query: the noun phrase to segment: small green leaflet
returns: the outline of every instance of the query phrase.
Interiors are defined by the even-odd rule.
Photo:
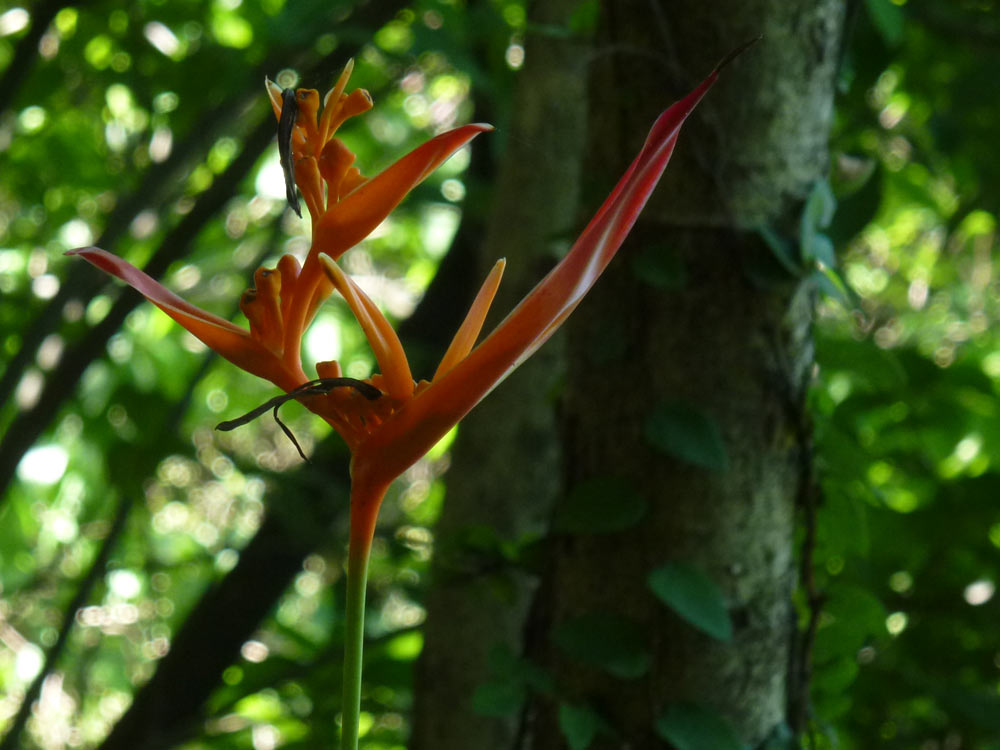
[[[571,750],[586,750],[598,733],[610,733],[610,728],[605,720],[588,706],[579,704],[561,703],[559,707],[558,720],[560,728]]]
[[[905,16],[903,9],[888,0],[867,0],[866,5],[870,20],[888,46],[893,47],[900,43],[904,34]]]
[[[683,288],[687,281],[687,272],[682,260],[677,252],[669,247],[654,244],[645,246],[635,255],[630,259],[630,270],[636,278],[654,288],[664,290],[675,290]]]
[[[669,742],[678,750],[743,750],[744,746],[728,722],[712,709],[693,703],[679,703],[670,705],[665,712],[656,722],[655,726],[658,736]]]
[[[661,452],[709,470],[726,471],[729,464],[727,451],[717,424],[713,419],[702,411],[689,405],[676,402],[666,402],[655,406],[647,417],[643,426],[643,436],[650,445]]]
[[[651,658],[647,650],[643,631],[634,621],[612,612],[596,611],[568,619],[555,627],[552,634],[552,641],[570,657],[601,668],[616,677],[623,679],[636,679],[648,671]]]
[[[499,718],[517,715],[527,696],[527,692],[522,684],[514,682],[488,682],[477,686],[473,694],[471,703],[473,712],[478,715]]]
[[[657,568],[650,573],[647,580],[648,586],[661,601],[690,623],[709,635],[721,641],[728,642],[732,637],[732,625],[722,591],[706,574],[697,568],[684,563],[670,562]]]
[[[546,694],[551,694],[554,688],[552,679],[544,670],[527,659],[517,656],[505,644],[498,644],[490,650],[488,657],[489,680],[477,686],[473,694],[471,703],[473,712],[483,716],[500,717],[513,716],[520,710],[530,691]]]
[[[553,527],[556,531],[574,534],[602,534],[619,532],[631,528],[645,515],[647,508],[646,500],[632,489],[624,478],[612,476],[598,476],[584,480],[573,487],[566,498],[556,510]]]
[[[812,265],[817,262],[828,268],[833,269],[837,267],[837,261],[832,240],[822,231],[829,227],[834,215],[837,203],[828,180],[823,179],[816,182],[808,198],[800,220],[801,257],[806,265]]]

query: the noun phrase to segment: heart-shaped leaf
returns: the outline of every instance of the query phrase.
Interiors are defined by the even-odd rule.
[[[710,416],[688,404],[670,402],[657,405],[646,418],[643,431],[646,441],[659,451],[700,467],[717,471],[728,470],[728,454],[718,426]]]
[[[670,743],[678,750],[743,750],[744,746],[729,723],[715,711],[699,704],[691,703],[678,703],[670,705],[665,712],[656,722],[655,727],[659,736]]]
[[[596,476],[578,483],[570,492],[556,512],[553,524],[554,530],[576,534],[602,534],[619,532],[632,527],[642,518],[647,509],[647,501],[630,487],[625,479],[612,476]]]
[[[557,625],[552,634],[553,642],[568,655],[580,661],[594,665],[621,679],[635,679],[646,673],[651,665],[642,629],[633,621],[615,613],[602,611],[589,613],[572,618]]]
[[[722,591],[706,574],[697,568],[684,563],[672,562],[661,566],[651,572],[647,580],[649,587],[660,600],[688,622],[716,639],[726,642],[732,639],[732,625]]]
[[[558,718],[559,726],[571,750],[586,750],[598,733],[606,733],[610,731],[609,725],[599,714],[588,706],[578,704],[562,703],[559,707]]]

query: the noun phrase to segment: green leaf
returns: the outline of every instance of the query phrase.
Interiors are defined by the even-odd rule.
[[[505,717],[515,715],[521,708],[526,697],[526,691],[522,684],[513,681],[489,682],[480,685],[475,689],[472,699],[472,711],[480,716],[499,717]]]
[[[839,194],[836,214],[827,233],[833,241],[836,247],[841,248],[860,233],[876,216],[882,204],[883,194],[883,181],[881,171],[873,160],[870,168],[861,171],[861,176],[857,178],[857,185],[845,186],[845,190],[849,187],[855,187],[851,193]]]
[[[728,456],[721,434],[715,421],[702,411],[690,405],[677,402],[666,402],[655,406],[644,422],[643,435],[649,444],[661,452],[700,467],[716,471],[726,471],[728,467]]]
[[[836,585],[829,588],[827,601],[824,606],[824,620],[818,631],[814,648],[814,660],[819,663],[856,653],[864,644],[869,637],[885,634],[886,610],[879,600],[868,590],[859,586],[847,585]]]
[[[714,710],[698,704],[685,702],[670,705],[654,726],[659,736],[670,743],[678,750],[743,750],[743,744],[727,721]]]
[[[804,234],[814,232],[820,229],[824,229],[830,226],[836,210],[837,202],[830,184],[825,178],[815,182],[806,201],[801,220],[801,227]]]
[[[552,634],[552,641],[569,656],[578,660],[601,668],[616,677],[623,679],[635,679],[646,673],[650,665],[650,656],[646,648],[644,633],[637,623],[616,613],[606,612],[591,612],[565,621],[556,626]]]
[[[498,644],[491,649],[488,658],[489,673],[493,682],[509,682],[522,685],[540,693],[549,694],[554,691],[554,683],[552,677],[541,667],[529,660],[515,655],[506,644]]]
[[[668,246],[653,244],[644,246],[637,254],[631,257],[630,264],[630,270],[636,278],[654,288],[666,290],[674,290],[683,288],[687,281],[687,274],[686,269],[678,253]]]
[[[836,267],[837,263],[832,240],[821,231],[829,227],[834,216],[837,202],[829,182],[824,179],[815,182],[808,198],[801,217],[800,228],[801,257],[806,263],[819,262],[831,269]]]
[[[866,0],[868,15],[872,23],[888,46],[893,47],[899,44],[902,40],[904,29],[905,18],[902,8],[887,0]]]
[[[600,6],[598,0],[582,0],[572,12],[569,21],[569,27],[575,34],[582,35],[588,35],[595,31],[599,22],[600,10]]]
[[[714,638],[726,642],[732,639],[732,625],[723,594],[719,587],[701,570],[685,563],[671,562],[657,568],[649,574],[647,581],[649,587],[660,600],[688,622]]]
[[[855,308],[860,304],[860,299],[847,282],[843,275],[836,268],[828,267],[824,269],[816,268],[810,275],[810,279],[815,283],[817,288],[829,297],[835,300],[848,309]]]
[[[766,225],[758,227],[758,233],[763,241],[771,251],[772,254],[794,279],[801,277],[804,271],[799,251],[789,239],[783,236],[772,227]]]
[[[895,396],[910,384],[914,371],[902,362],[897,351],[887,350],[844,336],[821,336],[816,338],[817,360],[822,363],[824,372],[841,372],[850,373],[852,379],[860,381],[867,392],[882,393]]]
[[[556,531],[574,534],[603,534],[619,532],[632,527],[646,514],[647,502],[627,484],[627,480],[613,476],[597,476],[583,481],[572,488],[563,504],[557,509],[553,523]]]
[[[801,750],[802,746],[798,742],[795,734],[787,723],[782,722],[775,727],[765,740],[760,750]]]
[[[821,233],[813,233],[803,245],[803,258],[821,263],[828,268],[835,268],[837,265],[833,241],[826,235]]]
[[[846,715],[851,710],[853,703],[852,697],[849,692],[844,692],[835,694],[819,694],[813,697],[813,703],[815,707],[816,715],[822,717],[824,721],[830,721]]]
[[[587,705],[560,703],[558,717],[559,726],[571,750],[586,750],[598,733],[606,733],[610,731],[610,727],[602,717]]]
[[[588,360],[595,365],[607,365],[621,360],[627,352],[629,344],[629,332],[624,320],[614,315],[609,315],[599,318],[594,324],[592,337],[588,341],[585,351]]]
[[[871,545],[867,507],[858,497],[841,491],[827,491],[824,496],[824,502],[818,510],[818,538],[826,555],[850,553],[863,557],[868,557]],[[827,450],[830,440],[824,440],[824,462],[837,470],[856,471],[860,472],[866,470],[867,466],[860,467],[852,461],[846,468],[844,459],[832,464],[827,457],[833,452]]]
[[[812,695],[826,694],[835,695],[843,693],[851,686],[858,674],[859,670],[856,656],[852,654],[831,661],[825,664],[816,666],[811,684]]]

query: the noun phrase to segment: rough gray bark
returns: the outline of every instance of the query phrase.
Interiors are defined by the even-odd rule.
[[[810,294],[797,280],[763,283],[759,268],[772,262],[752,226],[794,227],[808,189],[824,172],[843,3],[838,0],[605,1],[591,83],[591,123],[586,174],[596,183],[611,184],[638,148],[657,112],[692,88],[730,50],[760,33],[765,38],[729,68],[686,125],[675,158],[645,214],[607,273],[569,321],[569,368],[564,406],[566,485],[599,475],[615,475],[650,502],[646,516],[634,528],[608,536],[555,535],[536,608],[534,656],[556,677],[558,700],[588,704],[605,717],[614,732],[598,736],[591,749],[663,747],[652,726],[667,706],[681,699],[709,704],[728,718],[746,743],[757,747],[785,721],[790,696],[787,674],[793,648],[794,520],[807,446],[802,444],[803,392],[811,361],[809,336]],[[637,622],[652,658],[649,672],[639,679],[621,680],[567,657],[548,640],[553,628],[573,616],[590,611],[615,612]],[[723,590],[734,627],[732,643],[723,643],[693,629],[654,598],[645,584],[650,570],[667,561],[683,561],[703,569]],[[680,403],[704,413],[718,426],[728,453],[728,470],[710,471],[653,449],[642,430],[651,409],[663,402]],[[557,700],[539,699],[527,714],[525,747],[538,750],[565,748],[557,720]],[[684,273],[676,289],[649,286],[634,273],[633,260],[643,252],[670,255]]]
[[[497,389],[463,421],[452,455],[445,506],[436,530],[434,580],[428,599],[424,649],[418,669],[410,750],[498,750],[511,747],[515,722],[476,715],[469,704],[476,687],[489,679],[487,660],[491,650],[502,644],[519,654],[524,617],[531,594],[529,577],[512,570],[488,570],[498,562],[488,555],[477,556],[463,540],[475,528],[488,528],[500,539],[516,540],[526,534],[543,532],[559,477],[552,396],[560,361],[558,340],[550,343]],[[520,72],[509,131],[487,136],[506,140],[492,213],[481,256],[483,277],[498,257],[507,257],[508,267],[494,307],[496,321],[514,306],[554,262],[572,232],[578,197],[580,154],[584,144],[585,100],[585,69],[580,42],[565,37],[531,34],[527,37],[525,65]],[[530,7],[534,24],[564,27],[579,0],[540,0]]]

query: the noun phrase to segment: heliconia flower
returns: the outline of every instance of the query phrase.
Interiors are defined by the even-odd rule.
[[[353,512],[358,523],[370,529],[387,486],[445,435],[472,407],[553,334],[599,277],[625,238],[667,164],[684,121],[717,78],[718,68],[688,96],[667,109],[655,122],[642,149],[566,256],[480,345],[473,347],[503,272],[504,260],[495,265],[432,380],[415,383],[398,337],[378,308],[336,264],[336,258],[376,227],[407,192],[454,151],[489,126],[471,125],[447,132],[422,145],[369,181],[349,166],[353,159],[332,135],[345,118],[371,107],[367,93],[343,94],[350,65],[330,93],[320,116],[317,91],[300,89],[288,100],[270,81],[268,89],[279,120],[287,100],[297,102],[299,113],[292,138],[296,179],[313,216],[314,240],[303,268],[292,256],[281,257],[276,269],[257,269],[254,288],[244,294],[240,305],[250,324],[249,331],[191,305],[127,262],[97,247],[69,251],[127,282],[210,347],[240,367],[291,393],[310,381],[302,370],[299,357],[301,334],[321,301],[334,287],[344,297],[365,333],[381,371],[366,380],[383,394],[375,400],[353,388],[333,389],[327,393],[305,392],[300,399],[306,407],[325,419],[344,439],[352,451]],[[321,380],[342,377],[337,362],[321,362],[315,366]],[[317,268],[314,280],[303,279],[310,264]]]
[[[313,243],[303,266],[290,256],[282,257],[276,269],[258,269],[254,289],[244,294],[240,304],[250,323],[249,331],[191,305],[130,264],[96,247],[70,251],[130,284],[215,351],[250,372],[270,380],[328,422],[341,435],[351,450],[351,498],[342,748],[357,748],[365,579],[378,508],[390,484],[418,460],[500,382],[554,333],[587,293],[619,249],[657,183],[673,151],[682,124],[718,77],[719,67],[691,93],[659,115],[638,155],[565,257],[480,344],[476,342],[506,263],[496,262],[431,380],[415,383],[403,349],[392,326],[369,297],[340,268],[335,260],[369,234],[412,188],[455,151],[489,126],[471,125],[449,131],[422,145],[369,181],[353,168],[354,157],[333,135],[345,119],[372,107],[367,92],[345,93],[350,64],[320,107],[316,90],[283,91],[268,81],[268,91],[278,119],[286,169],[293,174],[312,217]],[[343,378],[338,362],[317,363],[318,380],[307,379],[299,360],[301,336],[320,303],[335,288],[345,300],[364,331],[380,370],[363,382]],[[294,118],[284,108],[297,106]]]
[[[406,194],[472,138],[492,127],[481,124],[466,125],[446,132],[424,143],[371,179],[365,179],[353,164],[355,157],[334,135],[345,119],[367,111],[373,105],[369,94],[362,89],[344,93],[354,64],[350,61],[332,90],[326,94],[321,113],[318,92],[308,88],[286,93],[270,81],[265,84],[279,123],[291,123],[291,168],[312,217],[313,241],[303,265],[291,255],[282,256],[275,269],[259,268],[254,275],[254,287],[243,294],[240,305],[249,322],[249,331],[191,305],[124,260],[96,247],[73,249],[67,254],[79,256],[131,285],[209,347],[243,369],[268,380],[288,392],[308,381],[301,364],[301,339],[320,306],[333,290],[319,262],[320,253],[336,258],[368,236],[399,203]],[[288,119],[286,106],[296,106],[296,116]]]

